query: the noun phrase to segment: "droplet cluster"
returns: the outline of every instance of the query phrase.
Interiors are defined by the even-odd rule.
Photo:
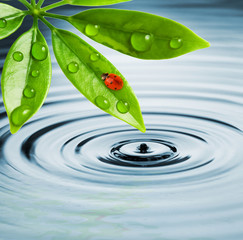
[[[20,105],[20,106],[14,109],[11,114],[11,119],[12,123],[16,126],[20,126],[26,121],[27,121],[30,116],[32,112],[32,110],[30,106],[26,105]],[[44,43],[37,41],[32,44],[31,49],[31,55],[34,61],[44,61],[48,56],[48,49]],[[28,85],[26,85],[22,93],[24,98],[29,99],[33,99],[36,95],[36,91],[32,86]],[[14,61],[18,62],[22,62],[24,59],[24,54],[20,51],[15,51],[12,56]],[[35,79],[39,77],[40,77],[41,74],[39,70],[35,68],[35,64],[32,64],[33,69],[30,70],[30,76]],[[4,21],[4,19],[0,19],[0,28],[3,28],[6,24]]]
[[[103,96],[98,96],[95,98],[95,102],[98,107],[104,110],[107,110],[111,105],[108,99]],[[129,111],[130,107],[129,103],[125,101],[121,100],[119,100],[116,104],[116,108],[118,111],[119,112],[123,114],[127,113]]]

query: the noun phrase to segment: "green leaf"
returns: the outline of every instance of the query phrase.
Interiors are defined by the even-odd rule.
[[[22,11],[11,6],[6,4],[0,3],[0,39],[6,38],[6,37],[10,35],[18,29],[22,23],[23,20],[25,16],[25,13]]]
[[[45,40],[40,31],[32,27],[31,29],[19,37],[15,42],[10,49],[4,64],[1,81],[4,104],[10,121],[10,129],[11,133],[16,133],[28,119],[30,119],[39,109],[42,105],[47,95],[50,86],[51,76],[51,62],[49,50]]]
[[[132,1],[130,0],[65,0],[66,3],[72,5],[90,6],[95,6],[110,5],[119,3],[123,2]]]
[[[68,21],[75,27],[87,36],[100,43],[123,53],[137,58],[146,59],[167,59],[179,56],[186,53],[199,49],[211,46],[208,42],[201,38],[186,27],[172,20],[158,16],[146,13],[135,11],[112,9],[90,9],[92,10],[87,10],[68,18]]]
[[[92,47],[73,33],[55,28],[52,32],[53,49],[59,65],[66,76],[79,91],[91,102],[104,111],[126,122],[143,132],[146,130],[144,124],[138,101],[132,89],[128,83],[118,70],[103,56]],[[122,89],[117,91],[109,89],[101,78],[102,73],[115,73],[123,79],[124,85]]]

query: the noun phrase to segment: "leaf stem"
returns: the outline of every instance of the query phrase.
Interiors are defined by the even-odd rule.
[[[52,31],[56,29],[52,24],[43,17],[41,16],[39,16],[39,19],[48,27],[52,30]]]
[[[67,16],[56,14],[43,12],[42,15],[47,17],[59,19],[63,20],[67,20],[68,18],[68,16]]]
[[[33,26],[34,32],[32,40],[32,44],[33,43],[36,41],[38,26],[38,17],[36,16],[34,16]]]
[[[35,15],[33,23],[33,27],[36,29],[38,29],[38,17],[36,16]]]
[[[36,3],[36,1],[35,0],[31,0],[31,4],[33,8],[35,7]]]
[[[43,8],[42,7],[42,11],[46,11],[50,10],[54,8],[61,7],[59,6],[66,5],[67,4],[65,0],[62,0],[58,2],[47,6]]]
[[[20,2],[29,9],[32,9],[32,6],[25,0],[17,0]]]
[[[45,0],[39,0],[37,4],[37,9],[40,9]]]
[[[31,13],[31,11],[25,10],[27,11],[23,11],[9,15],[4,18],[7,19],[11,19],[13,17],[23,16],[24,14],[24,16],[32,14]]]

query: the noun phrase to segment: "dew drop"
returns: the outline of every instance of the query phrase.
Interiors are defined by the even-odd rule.
[[[75,73],[78,72],[79,68],[79,66],[77,62],[71,62],[70,64],[69,62],[67,69],[68,67],[68,71],[71,73]]]
[[[96,96],[95,102],[98,107],[104,110],[109,108],[110,107],[110,103],[109,102],[107,98],[106,100],[106,98],[102,96],[98,96],[97,98]]]
[[[35,95],[35,90],[32,88],[28,86],[24,89],[23,94],[26,98],[33,98]]]
[[[100,57],[100,54],[98,53],[92,53],[90,56],[90,60],[94,62],[98,61]]]
[[[35,42],[32,46],[31,52],[33,57],[37,60],[42,61],[46,59],[48,55],[48,50],[47,48],[43,43],[39,42]]]
[[[85,28],[85,34],[91,37],[92,37],[96,36],[99,32],[100,26],[98,25],[91,24],[87,24]]]
[[[13,110],[13,112],[11,114],[11,120],[14,125],[19,126],[23,124],[29,117],[31,114],[31,110],[29,106],[23,105],[21,106],[20,106]]]
[[[22,53],[18,51],[17,51],[13,53],[13,59],[18,62],[21,62],[22,61],[24,57],[23,53]]]
[[[146,51],[150,49],[152,44],[152,38],[150,34],[139,32],[134,32],[131,37],[131,43],[133,48],[137,51],[142,52]]]
[[[39,70],[34,70],[31,72],[31,76],[35,78],[39,76],[40,73]]]
[[[174,38],[170,40],[170,47],[173,49],[179,49],[183,44],[183,40],[180,38]]]
[[[1,18],[0,21],[0,28],[5,28],[7,25],[7,21],[5,19]]]
[[[123,114],[127,113],[129,111],[130,107],[128,102],[121,100],[120,99],[117,103],[116,107],[119,112]]]

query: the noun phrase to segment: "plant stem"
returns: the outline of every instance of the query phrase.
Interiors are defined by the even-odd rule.
[[[53,30],[57,29],[49,22],[43,17],[41,16],[39,16],[39,19],[52,30]]]
[[[37,8],[40,9],[42,5],[45,0],[39,0],[37,4]]]
[[[31,4],[33,8],[34,6],[35,8],[36,2],[35,0],[31,0]]]
[[[32,6],[25,0],[17,0],[20,2],[29,9],[32,9]]]
[[[33,23],[33,27],[36,29],[38,29],[38,17],[35,16],[34,19]]]
[[[42,11],[46,11],[50,10],[54,8],[61,7],[59,6],[66,5],[67,4],[65,0],[61,0],[61,1],[47,6],[43,8],[42,7]]]
[[[32,42],[35,42],[36,41],[38,26],[38,18],[39,17],[35,16],[34,17],[33,25],[34,33],[33,37]]]
[[[32,14],[30,13],[32,12],[27,10],[25,11],[24,11],[16,13],[9,15],[6,17],[4,18],[7,19],[11,19],[13,17],[23,16],[24,14],[24,16]]]
[[[68,16],[61,15],[57,14],[50,13],[42,12],[42,16],[46,16],[47,17],[59,19],[63,20],[67,20],[68,18]]]

